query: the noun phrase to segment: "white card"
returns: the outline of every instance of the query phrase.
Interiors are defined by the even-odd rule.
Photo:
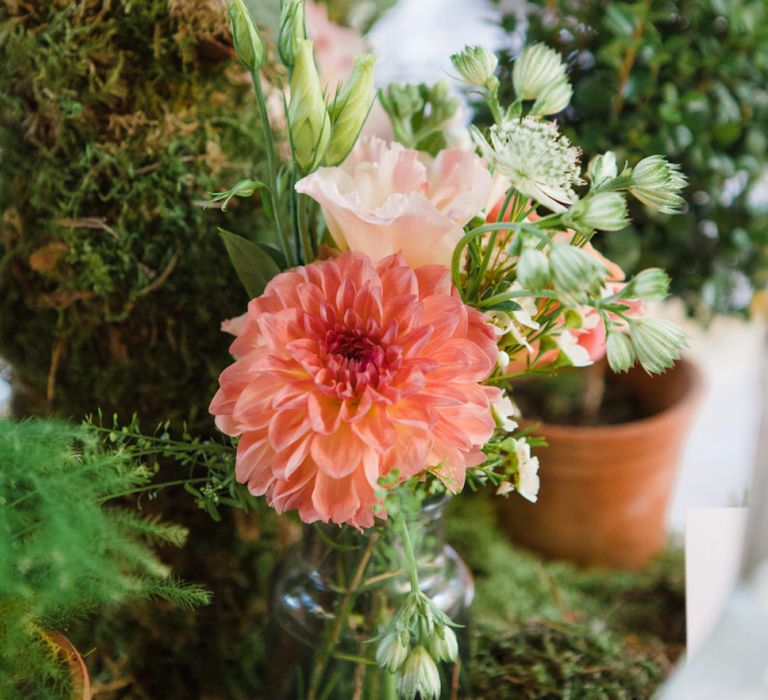
[[[737,578],[741,561],[748,512],[746,508],[701,508],[688,510],[687,515],[685,546],[687,637],[687,658],[691,659],[702,646],[714,629],[723,611],[725,604]]]

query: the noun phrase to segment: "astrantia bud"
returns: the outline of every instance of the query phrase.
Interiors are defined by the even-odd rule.
[[[234,48],[238,59],[245,68],[253,73],[257,72],[264,60],[266,51],[264,42],[250,15],[248,10],[243,0],[234,0],[229,12],[231,30]]]
[[[481,46],[466,46],[464,50],[451,56],[451,60],[454,67],[459,73],[462,79],[471,85],[479,87],[485,86],[494,73],[498,64],[498,59],[494,53]]]
[[[580,295],[588,291],[597,291],[601,286],[606,270],[596,259],[578,247],[561,243],[552,244],[550,255],[550,265],[555,288],[567,295]]]
[[[278,40],[278,50],[282,63],[288,67],[293,67],[298,49],[299,40],[307,38],[305,19],[305,13],[304,0],[281,0],[280,26]]]
[[[517,265],[517,277],[521,285],[525,288],[531,290],[547,288],[550,277],[550,267],[548,258],[544,252],[533,248],[529,248],[524,250],[519,259]]]
[[[515,60],[513,68],[513,84],[517,97],[526,100],[537,99],[546,88],[567,81],[565,66],[557,52],[543,44],[538,43],[526,47],[522,50]]]
[[[679,358],[681,349],[688,344],[686,334],[672,322],[662,319],[644,318],[630,319],[630,326],[631,340],[638,359],[645,370],[649,373],[661,373],[673,366],[674,362]]]
[[[625,372],[634,365],[636,358],[636,354],[631,341],[622,331],[610,331],[607,336],[607,357],[610,368],[615,372],[620,373]]]
[[[599,192],[586,196],[569,209],[564,216],[565,223],[580,231],[587,232],[597,229],[607,231],[621,230],[628,225],[627,206],[624,196],[617,192]]]
[[[325,165],[332,166],[340,164],[352,149],[366,121],[375,97],[374,78],[374,69],[375,57],[369,53],[357,58],[351,77],[329,108],[332,126],[331,139],[325,155]]]
[[[393,673],[397,672],[403,665],[408,657],[409,649],[407,641],[402,639],[402,635],[395,631],[389,631],[379,642],[376,653],[376,661],[379,666],[388,670]]]
[[[593,157],[588,166],[587,174],[593,186],[598,186],[617,177],[617,164],[615,154],[611,151],[607,151],[606,153]]]
[[[437,700],[441,690],[441,682],[437,667],[432,657],[424,647],[418,646],[412,650],[398,679],[397,688],[399,694],[407,700],[412,700],[418,696],[423,700]]]
[[[312,171],[321,163],[327,149],[331,134],[330,120],[321,88],[321,83],[314,60],[313,45],[310,40],[299,39],[295,64],[290,83],[291,97],[288,113],[289,133],[295,159],[302,171],[306,173]]]
[[[642,160],[636,165],[631,174],[632,183],[629,188],[630,193],[647,206],[660,212],[670,214],[678,212],[684,201],[680,194],[681,190],[687,185],[687,180],[682,174],[678,165],[669,163],[665,158],[659,155],[653,155]]]
[[[441,625],[436,628],[429,644],[432,656],[439,661],[451,662],[455,661],[458,656],[458,642],[455,633],[451,627]]]
[[[632,278],[625,288],[625,296],[642,299],[663,299],[667,297],[669,292],[670,280],[668,275],[662,270],[658,268],[650,268],[642,271]]]
[[[573,94],[573,88],[567,79],[563,79],[544,88],[536,99],[530,113],[536,115],[550,115],[559,113],[569,105]]]

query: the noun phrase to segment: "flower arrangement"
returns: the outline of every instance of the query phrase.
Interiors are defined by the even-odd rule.
[[[273,225],[269,240],[250,241],[223,231],[222,236],[251,300],[244,315],[223,324],[234,335],[232,364],[224,370],[210,408],[219,429],[237,440],[236,478],[280,513],[296,511],[303,522],[339,525],[335,546],[360,557],[353,573],[337,585],[340,595],[303,684],[308,698],[329,697],[340,681],[328,668],[337,655],[357,665],[350,697],[437,698],[445,686],[440,665],[458,662],[457,623],[423,589],[417,543],[423,536],[412,515],[436,497],[486,485],[536,501],[538,460],[530,452],[538,441],[519,427],[512,392],[514,378],[567,366],[585,366],[606,355],[611,368],[621,373],[638,361],[649,373],[662,372],[676,361],[686,338],[673,324],[646,316],[643,301],[665,297],[670,281],[661,269],[647,269],[630,279],[591,245],[594,234],[626,227],[628,195],[660,213],[678,209],[685,180],[677,168],[658,155],[621,168],[611,151],[590,159],[584,180],[580,152],[547,117],[566,108],[573,93],[559,55],[542,44],[526,47],[514,62],[512,103],[501,104],[494,54],[473,46],[452,57],[458,76],[484,98],[495,121],[486,134],[472,127],[470,148],[447,147],[448,139],[425,139],[418,123],[448,99],[444,94],[411,86],[391,86],[380,95],[395,134],[417,134],[432,146],[423,151],[363,133],[374,100],[373,57],[359,56],[347,82],[323,86],[306,31],[303,0],[284,0],[277,49],[283,69],[284,119],[291,154],[281,163],[267,108],[262,69],[269,49],[242,0],[234,0],[230,14],[236,53],[252,76],[267,150],[267,180],[239,183],[220,197],[249,196],[259,189]],[[393,581],[404,579],[403,589],[355,620],[354,603],[363,599],[368,581]],[[345,633],[355,633],[360,643],[356,656],[340,651]],[[368,534],[366,546],[347,545],[356,530]],[[363,694],[369,678],[380,694]]]

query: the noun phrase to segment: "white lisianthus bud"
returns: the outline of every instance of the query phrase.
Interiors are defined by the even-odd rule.
[[[284,65],[290,68],[294,66],[296,55],[298,51],[298,42],[302,39],[307,39],[307,34],[305,20],[305,9],[304,0],[282,0],[280,11],[280,26],[278,40],[278,50],[280,58]]]
[[[567,81],[566,69],[559,54],[554,50],[541,43],[537,43],[526,47],[522,50],[515,60],[513,68],[513,85],[518,98],[526,100],[536,100],[546,88]]]
[[[544,88],[536,99],[530,113],[537,115],[550,115],[559,113],[569,105],[573,94],[573,88],[567,79],[563,79]]]
[[[588,166],[587,174],[593,186],[598,186],[617,177],[617,164],[615,154],[611,151],[607,151],[606,153],[593,157]]]
[[[417,646],[411,651],[398,679],[397,688],[399,694],[407,700],[414,700],[418,695],[421,700],[438,700],[441,689],[441,683],[439,674],[436,664],[429,652],[423,646]]]
[[[680,192],[687,184],[687,180],[681,172],[678,165],[669,163],[665,158],[659,155],[653,155],[642,160],[632,170],[631,177],[632,183],[629,188],[630,193],[647,206],[662,213],[672,214],[679,211],[684,202]]]
[[[550,268],[549,261],[546,255],[543,251],[532,248],[527,248],[522,253],[517,264],[517,277],[521,285],[525,288],[530,290],[543,289],[548,285],[550,278]]]
[[[607,357],[610,368],[615,372],[620,373],[625,372],[634,365],[636,358],[636,354],[631,341],[622,331],[610,331],[607,335]]]
[[[320,80],[314,60],[313,44],[310,40],[299,39],[294,69],[290,80],[291,98],[288,113],[288,121],[291,144],[296,162],[304,173],[311,172],[321,163],[327,149],[331,134],[330,120],[324,99]]]
[[[450,662],[455,661],[458,656],[458,643],[457,638],[452,628],[446,625],[441,625],[436,627],[435,632],[432,637],[429,644],[432,656],[439,661]]]
[[[376,661],[379,666],[395,673],[402,667],[408,657],[409,647],[407,640],[402,640],[402,635],[395,631],[389,631],[379,642],[376,653]]]
[[[667,297],[669,292],[670,280],[669,276],[662,270],[658,268],[650,268],[642,271],[632,278],[625,288],[625,294],[627,297],[651,300],[652,299],[663,299]]]
[[[568,295],[581,295],[587,291],[596,291],[601,286],[606,270],[600,262],[580,248],[571,245],[560,243],[556,243],[551,246],[549,258],[553,281],[555,288]]]
[[[564,218],[566,225],[571,226],[579,231],[590,232],[596,229],[607,231],[621,230],[627,226],[629,222],[626,202],[624,196],[618,192],[599,192],[594,194],[590,194],[580,200],[565,213]]]
[[[649,373],[654,374],[661,373],[673,366],[674,362],[679,358],[681,349],[688,345],[688,339],[685,333],[672,322],[662,319],[644,318],[630,319],[629,327],[631,336],[631,341],[638,359],[645,370]]]
[[[350,152],[355,144],[368,116],[375,97],[374,76],[375,57],[371,54],[365,54],[356,58],[353,71],[348,81],[329,108],[332,127],[331,138],[325,157],[325,165],[332,166],[340,164]]]
[[[479,46],[466,46],[463,51],[452,55],[451,60],[454,67],[459,73],[462,79],[471,85],[483,88],[493,76],[498,64],[498,60],[495,54],[486,48]]]
[[[256,73],[263,63],[266,51],[264,41],[255,25],[243,0],[234,0],[229,11],[230,25],[233,41],[233,45],[238,59],[245,68],[252,73]]]

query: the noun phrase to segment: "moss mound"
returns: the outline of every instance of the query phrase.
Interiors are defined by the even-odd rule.
[[[214,390],[216,376],[227,360],[227,340],[219,331],[220,320],[242,311],[246,301],[216,234],[216,224],[235,229],[258,225],[249,213],[258,203],[241,201],[232,223],[204,205],[205,192],[223,188],[261,162],[249,85],[229,55],[224,1],[193,3],[183,0],[10,2],[0,8],[0,352],[15,368],[16,411],[80,416],[99,407],[126,415],[136,410],[148,420],[176,417],[207,423],[205,408]]]

